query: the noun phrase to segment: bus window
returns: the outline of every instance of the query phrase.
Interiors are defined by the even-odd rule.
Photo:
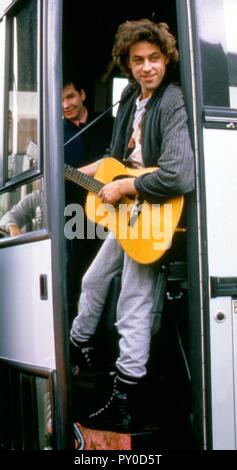
[[[200,40],[203,96],[204,105],[209,106],[237,108],[237,49],[236,26],[235,21],[237,13],[237,4],[235,0],[197,0],[196,3],[199,40]]]
[[[32,183],[19,187],[11,191],[4,193],[0,196],[0,228],[2,236],[13,236],[32,231],[41,229],[45,227],[45,206],[43,186],[43,181],[40,178]]]
[[[37,3],[33,0],[27,0],[21,9],[16,11],[14,15],[10,17],[9,40],[10,47],[9,54],[9,59],[10,66],[9,70],[8,115],[8,141],[7,145],[8,149],[7,178],[10,179],[23,172],[38,166],[38,162],[35,158],[35,153],[32,149],[32,145],[37,142],[38,98],[37,67],[36,63],[37,53]]]

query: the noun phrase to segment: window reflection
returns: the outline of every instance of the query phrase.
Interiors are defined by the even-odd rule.
[[[45,228],[45,210],[43,185],[43,181],[39,179],[30,184],[25,185],[10,192],[2,194],[0,197],[0,212],[1,216],[0,223],[1,236],[14,236],[40,229]]]
[[[37,142],[38,95],[37,86],[37,2],[30,0],[24,3],[24,7],[12,19],[10,33],[10,76],[9,99],[8,130],[8,178],[12,178],[18,174],[37,166],[37,156],[36,151],[32,157],[32,143]]]
[[[37,404],[38,425],[39,433],[38,437],[39,439],[39,446],[40,450],[53,450],[53,428],[52,405],[50,392],[49,381],[46,379],[39,377],[37,377],[35,381]]]
[[[203,87],[203,97],[205,105],[237,108],[237,39],[236,30],[237,4],[236,0],[196,0],[198,24],[198,31],[200,40]]]

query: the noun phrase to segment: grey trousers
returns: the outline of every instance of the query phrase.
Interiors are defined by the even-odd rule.
[[[154,294],[158,268],[153,265],[144,265],[136,263],[125,254],[111,232],[109,234],[82,281],[82,290],[79,302],[79,312],[73,323],[71,331],[71,338],[81,342],[88,341],[95,332],[103,310],[112,279],[122,271],[122,286],[117,305],[117,313],[116,326],[120,336],[119,347],[119,356],[115,365],[121,373],[134,378],[142,378],[146,373],[146,366],[149,356],[151,329],[153,318]]]

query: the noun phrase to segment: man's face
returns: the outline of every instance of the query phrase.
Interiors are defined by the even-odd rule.
[[[63,88],[62,95],[62,106],[63,114],[64,118],[69,120],[72,121],[77,121],[81,119],[83,112],[84,114],[84,108],[83,103],[85,99],[85,93],[83,89],[80,90],[80,92],[76,90],[73,84],[69,84]]]
[[[145,98],[150,97],[159,86],[163,79],[166,71],[166,67],[169,61],[167,57],[162,54],[158,45],[151,43],[147,41],[141,41],[132,45],[130,49],[129,54],[128,65],[131,70],[133,76],[136,81],[140,84],[142,91],[142,97]]]

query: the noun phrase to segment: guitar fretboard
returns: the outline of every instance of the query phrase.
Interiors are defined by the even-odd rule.
[[[104,185],[105,184],[97,180],[96,179],[86,175],[79,170],[76,169],[65,163],[64,168],[64,173],[65,179],[75,183],[92,192],[97,193],[101,190]]]

